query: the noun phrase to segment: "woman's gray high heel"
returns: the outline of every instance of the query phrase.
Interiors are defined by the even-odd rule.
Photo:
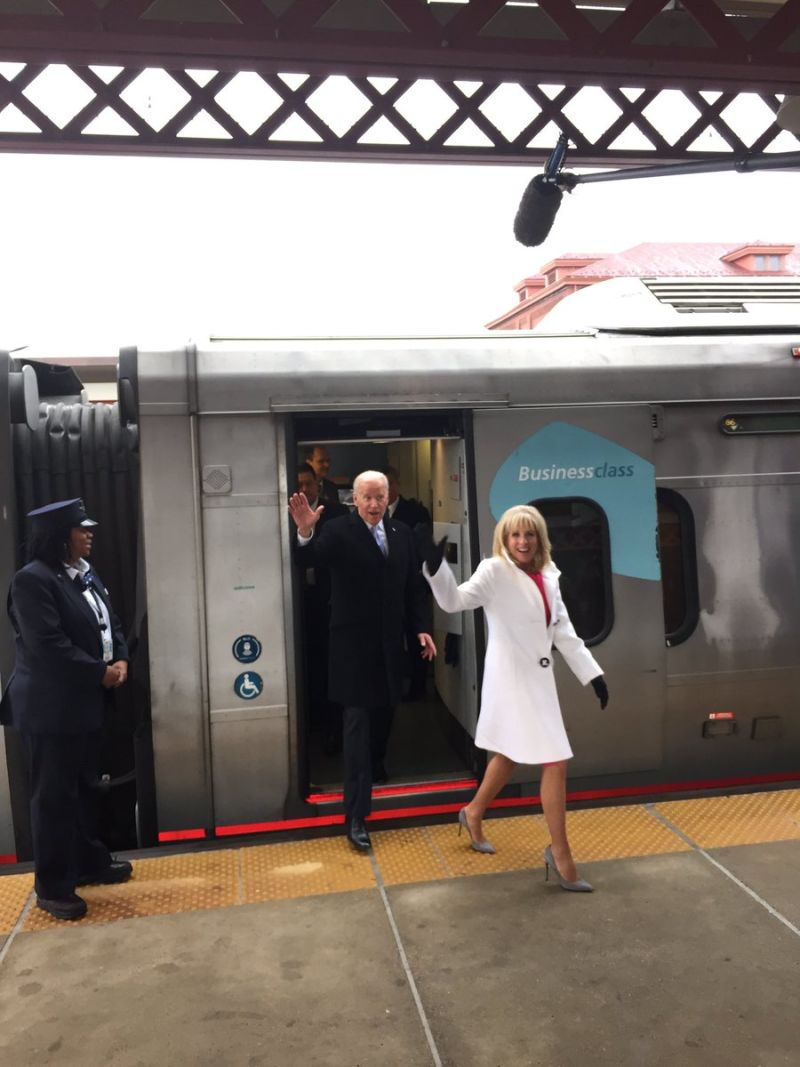
[[[555,873],[561,888],[568,891],[575,892],[593,892],[593,886],[585,880],[581,879],[571,882],[564,879],[558,870],[549,844],[544,850],[545,872],[545,880],[548,881],[550,868],[552,867]]]
[[[460,836],[462,827],[465,828],[469,836],[472,849],[480,853],[491,854],[497,853],[495,847],[489,842],[485,840],[481,842],[475,840],[468,824],[466,814],[466,809],[462,808],[458,813],[459,831]]]

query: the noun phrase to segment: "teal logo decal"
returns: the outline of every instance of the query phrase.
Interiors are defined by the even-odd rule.
[[[605,512],[609,525],[612,570],[620,575],[659,581],[660,572],[656,549],[657,514],[653,465],[637,454],[595,433],[561,422],[554,422],[524,441],[500,466],[491,484],[489,505],[496,521],[509,507],[539,498],[581,496],[596,502]]]

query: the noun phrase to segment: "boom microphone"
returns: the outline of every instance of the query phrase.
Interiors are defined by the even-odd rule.
[[[631,179],[713,172],[732,169],[741,172],[764,169],[800,169],[800,152],[761,154],[721,160],[689,160],[682,163],[635,167],[613,171],[604,171],[580,175],[562,171],[568,148],[568,137],[562,133],[545,166],[544,172],[531,180],[525,190],[514,220],[514,234],[517,241],[528,247],[534,247],[546,241],[560,206],[564,190],[571,191],[579,184]],[[779,125],[795,133],[800,129],[800,97],[787,97],[778,115]]]
[[[562,199],[562,190],[555,181],[547,179],[544,174],[539,174],[530,181],[524,192],[514,220],[514,234],[517,241],[528,247],[536,246],[544,242],[550,232]]]

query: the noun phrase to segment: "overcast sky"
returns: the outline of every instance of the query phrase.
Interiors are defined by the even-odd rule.
[[[535,168],[92,157],[6,154],[0,170],[0,302],[0,348],[26,343],[73,350],[155,342],[168,346],[214,334],[470,333],[515,304],[514,284],[563,252],[615,252],[644,241],[798,241],[799,173],[722,174],[583,186],[564,201],[546,245],[528,250],[514,242],[512,223],[519,199]]]

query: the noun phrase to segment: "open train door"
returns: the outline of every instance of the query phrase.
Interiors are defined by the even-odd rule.
[[[482,555],[489,555],[495,522],[509,506],[533,502],[546,516],[564,598],[576,629],[591,647],[607,676],[612,701],[602,717],[591,688],[582,689],[558,656],[556,670],[565,721],[575,755],[570,776],[588,777],[656,769],[661,765],[665,682],[665,646],[660,572],[657,548],[657,519],[652,412],[649,407],[609,407],[475,411],[474,430],[478,525]]]

